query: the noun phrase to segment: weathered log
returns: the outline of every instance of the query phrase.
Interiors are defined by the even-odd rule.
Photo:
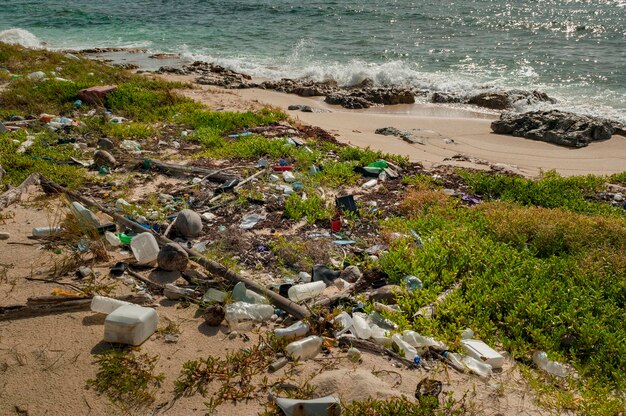
[[[92,297],[76,297],[72,298],[48,296],[41,297],[29,298],[26,305],[13,305],[0,307],[0,321],[14,320],[35,317],[80,311],[85,311],[90,309]],[[133,303],[144,303],[146,300],[146,296],[134,295],[128,295],[114,298]]]
[[[38,184],[40,180],[40,173],[32,173],[29,177],[24,180],[18,187],[11,187],[4,193],[0,197],[0,210],[4,209],[19,200],[24,192],[29,186]]]
[[[221,183],[230,180],[239,178],[238,176],[227,172],[224,169],[220,170],[213,170],[199,167],[178,165],[164,162],[154,159],[138,159],[135,161],[143,166],[149,165],[152,168],[160,170],[166,173],[172,173],[186,175],[193,175],[200,176],[209,181]]]
[[[267,297],[274,305],[289,313],[298,319],[301,319],[310,315],[309,311],[305,308],[274,292],[260,285],[256,282],[239,275],[221,264],[208,259],[195,250],[183,247],[192,260],[204,267],[210,273],[219,276],[233,283],[244,282],[247,287],[252,290]],[[170,243],[174,241],[155,233],[152,230],[142,226],[104,207],[96,202],[77,193],[69,190],[42,176],[41,182],[45,190],[50,192],[63,193],[67,195],[71,198],[88,206],[93,206],[112,217],[118,223],[139,232],[148,232],[154,235],[161,246]]]

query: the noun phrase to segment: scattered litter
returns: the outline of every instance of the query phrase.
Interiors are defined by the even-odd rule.
[[[267,215],[263,214],[254,213],[252,214],[245,215],[242,219],[242,221],[239,226],[239,227],[243,229],[250,229],[254,227],[258,222],[265,220],[266,216]]]

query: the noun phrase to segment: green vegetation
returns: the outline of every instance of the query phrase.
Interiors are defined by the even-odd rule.
[[[472,414],[474,413],[463,404],[455,401],[452,397],[445,398],[445,402],[440,405],[434,397],[430,401],[426,400],[417,403],[409,400],[405,397],[400,397],[386,400],[369,399],[364,401],[355,401],[344,406],[343,413],[347,416],[394,416],[398,415],[409,416],[448,416]]]
[[[333,211],[327,207],[325,201],[317,195],[315,194],[308,195],[306,199],[295,193],[288,197],[285,203],[284,214],[287,218],[298,220],[305,218],[308,222],[312,224],[320,220],[329,220],[332,215]]]
[[[88,388],[92,388],[100,394],[104,394],[117,406],[129,413],[144,409],[154,402],[156,389],[160,386],[164,379],[164,374],[155,375],[154,371],[158,358],[154,357],[131,350],[109,350],[95,356],[96,362],[100,367],[95,379],[88,379],[87,384]]]

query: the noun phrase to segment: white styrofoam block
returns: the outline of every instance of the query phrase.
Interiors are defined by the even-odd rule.
[[[155,332],[158,324],[158,313],[153,309],[131,304],[119,307],[109,314],[105,320],[104,327],[104,341],[114,343],[119,343],[132,345],[136,346],[141,344]]]
[[[468,339],[460,341],[467,355],[487,363],[491,365],[493,369],[501,368],[504,362],[504,357],[482,341],[473,339]]]

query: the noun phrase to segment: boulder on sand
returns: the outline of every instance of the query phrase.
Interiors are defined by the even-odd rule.
[[[168,243],[162,247],[158,254],[157,263],[160,268],[167,271],[183,271],[187,268],[188,262],[188,254],[178,243]]]
[[[201,234],[203,226],[201,216],[194,211],[189,209],[185,209],[180,212],[175,220],[174,227],[177,232],[184,237],[188,239],[197,237]]]

